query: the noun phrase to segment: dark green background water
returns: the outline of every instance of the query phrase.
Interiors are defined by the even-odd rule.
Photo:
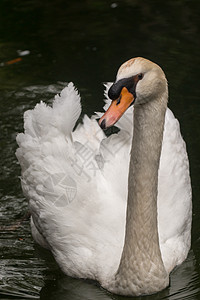
[[[114,80],[117,69],[121,63],[132,57],[143,56],[160,64],[165,71],[169,82],[170,98],[169,106],[180,121],[182,133],[186,142],[190,161],[193,192],[193,214],[192,247],[187,260],[172,273],[170,288],[154,296],[141,299],[200,299],[200,203],[200,174],[199,170],[200,162],[200,59],[200,0],[170,0],[166,1],[128,0],[110,1],[87,0],[83,1],[41,0],[0,0],[0,149],[1,153],[0,174],[0,299],[28,299],[32,298],[51,299],[127,299],[111,295],[93,283],[69,278],[63,275],[49,253],[34,244],[30,233],[29,220],[24,220],[19,227],[19,222],[27,212],[27,203],[22,194],[19,178],[20,169],[15,156],[16,144],[15,135],[23,129],[23,112],[36,104],[40,100],[48,101],[63,88],[66,82],[73,81],[82,95],[83,112],[90,115],[95,111],[101,110],[103,103],[103,93],[102,82]],[[20,62],[8,65],[4,63],[19,57],[17,50],[29,50],[30,54],[22,57]]]

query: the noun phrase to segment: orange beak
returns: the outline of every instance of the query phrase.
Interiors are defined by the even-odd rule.
[[[134,97],[132,93],[130,93],[126,87],[123,87],[119,98],[115,100],[113,100],[110,106],[103,116],[101,118],[100,117],[99,124],[102,129],[106,129],[109,127],[114,125],[121,117],[128,108],[132,103],[134,101]]]

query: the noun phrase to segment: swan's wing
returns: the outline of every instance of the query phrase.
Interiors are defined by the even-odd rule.
[[[191,193],[191,188],[188,157],[187,155],[185,143],[181,135],[179,123],[171,111],[167,108],[165,119],[165,124],[159,170],[158,179],[158,214],[159,234],[163,258],[165,266],[169,271],[178,264],[179,264],[185,259],[190,247],[191,215],[192,210]]]
[[[24,118],[25,134],[22,133],[17,136],[17,140],[19,147],[16,152],[17,157],[21,165],[22,171],[22,185],[25,196],[30,200],[31,209],[36,215],[34,222],[38,218],[40,213],[45,207],[53,204],[61,207],[68,204],[72,201],[79,200],[83,203],[88,197],[78,197],[77,190],[81,191],[83,195],[90,184],[95,192],[101,177],[109,182],[112,180],[107,171],[108,162],[104,171],[104,165],[109,153],[107,150],[116,146],[120,139],[120,135],[106,139],[103,132],[95,119],[89,119],[86,115],[83,120],[83,124],[79,125],[73,133],[70,133],[81,111],[80,102],[80,98],[72,83],[71,83],[62,91],[60,96],[56,96],[52,108],[42,102],[33,109],[26,112]],[[113,190],[111,185],[110,190]]]
[[[71,132],[81,112],[80,97],[77,91],[71,82],[67,87],[62,90],[61,94],[56,96],[52,107],[48,106],[44,103],[37,104],[35,108],[26,112],[24,116],[24,123],[25,133],[18,134],[17,139],[19,147],[16,152],[17,157],[20,163],[22,170],[22,184],[24,192],[28,199],[35,198],[35,203],[49,203],[57,201],[62,206],[61,202],[66,203],[71,201],[70,196],[66,194],[67,186],[73,195],[73,189],[77,182],[83,181],[82,188],[84,185],[84,181],[89,182],[93,180],[96,175],[98,176],[103,166],[102,157],[98,156],[101,140],[106,137],[95,119],[89,119],[86,115],[83,119],[83,123],[78,126],[74,132]]]
[[[45,226],[41,224],[42,215],[51,211],[50,207],[58,208],[69,204],[76,196],[76,181],[77,173],[74,169],[73,162],[75,148],[71,139],[71,132],[81,112],[80,98],[77,91],[71,82],[60,94],[56,96],[52,108],[41,102],[32,110],[25,112],[24,119],[24,124],[25,132],[17,135],[17,140],[19,147],[16,152],[17,157],[20,163],[22,171],[22,175],[21,179],[23,191],[29,202],[30,207],[33,219],[38,229],[42,235]],[[46,237],[46,233],[43,235]]]
[[[25,112],[24,117],[24,124],[25,134],[34,138],[40,138],[46,136],[50,137],[53,136],[57,136],[58,130],[63,134],[69,137],[81,112],[80,96],[74,86],[73,83],[69,83],[68,86],[61,91],[60,95],[56,95],[53,103],[53,107],[47,106],[45,103],[41,102],[37,104],[34,110],[30,110]],[[66,117],[63,115],[66,111]],[[18,137],[19,143],[21,139]]]
[[[24,126],[25,132],[17,135],[17,140],[19,147],[16,152],[17,157],[20,163],[22,170],[22,185],[25,195],[30,199],[34,196],[35,200],[38,196],[41,201],[37,202],[44,202],[45,197],[53,200],[59,195],[63,195],[66,177],[72,168],[70,159],[73,155],[74,149],[71,137],[71,132],[81,112],[80,97],[77,92],[72,83],[69,83],[67,87],[63,89],[60,95],[56,95],[53,103],[53,107],[48,106],[42,102],[39,104],[32,110],[25,112],[24,117]],[[69,199],[64,200],[69,201]]]
[[[22,169],[22,175],[21,180],[24,193],[28,200],[34,224],[32,224],[32,232],[38,242],[50,248],[59,264],[70,275],[94,278],[91,272],[97,272],[100,265],[99,260],[106,261],[106,267],[98,271],[102,274],[108,272],[112,266],[117,266],[119,262],[124,232],[125,206],[118,192],[120,176],[116,176],[115,172],[120,172],[118,163],[114,162],[119,159],[120,148],[117,156],[108,159],[107,151],[109,147],[116,146],[118,135],[106,139],[96,120],[84,117],[83,124],[79,125],[75,131],[70,133],[80,113],[80,96],[70,83],[56,98],[52,108],[42,103],[38,104],[35,109],[25,113],[25,133],[17,135],[18,148],[16,153]],[[113,173],[117,178],[112,185],[112,175],[109,171],[109,162],[114,166]],[[112,253],[115,248],[117,252],[112,258],[118,262],[113,263],[109,256],[105,258],[105,253]]]

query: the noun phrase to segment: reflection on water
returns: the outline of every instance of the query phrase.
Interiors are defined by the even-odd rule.
[[[43,287],[40,295],[42,299],[55,299],[59,300],[64,299],[76,300],[87,299],[87,300],[94,299],[102,299],[106,300],[110,299],[121,300],[130,299],[130,297],[122,297],[115,295],[113,295],[104,290],[93,282],[89,282],[68,277],[64,277],[52,282],[53,281],[46,282],[46,285]],[[183,299],[199,299],[198,294],[199,296],[200,287],[196,287],[199,285],[199,275],[195,269],[195,259],[194,255],[191,250],[186,261],[174,271],[171,275],[170,282],[170,287],[159,293],[151,296],[137,297],[134,299],[147,300],[168,299],[172,300]]]
[[[200,297],[198,297],[200,289],[199,284],[200,280],[199,275],[196,268],[196,260],[193,251],[191,250],[185,262],[180,266],[176,268],[171,275],[171,283],[169,289],[169,299],[173,300],[178,299],[197,299]]]
[[[56,280],[55,282],[48,282],[42,290],[40,296],[42,297],[39,299],[47,299],[51,300],[56,299],[58,300],[65,299],[75,300],[83,299],[91,300],[95,299],[99,300],[103,299],[106,300],[113,299],[107,292],[92,282],[88,282],[86,281],[73,279],[73,278],[72,278],[67,277]]]
[[[127,299],[106,292],[95,283],[69,278],[61,273],[49,252],[35,245],[30,234],[29,220],[24,217],[28,211],[27,203],[22,194],[19,180],[20,170],[15,155],[16,145],[15,138],[17,133],[23,130],[22,116],[24,111],[31,108],[41,100],[48,102],[65,86],[66,82],[73,81],[81,93],[83,113],[91,114],[95,111],[101,111],[103,94],[101,82],[114,80],[117,68],[125,60],[138,55],[154,60],[164,68],[169,82],[170,94],[170,106],[180,121],[183,135],[186,141],[190,160],[193,191],[193,202],[194,212],[193,216],[192,249],[187,260],[172,273],[170,287],[156,295],[137,299],[199,299],[200,295],[200,230],[199,221],[200,207],[199,203],[200,191],[199,180],[200,182],[199,167],[200,130],[199,121],[200,116],[199,85],[200,61],[199,16],[200,2],[195,0],[187,1],[129,0],[119,1],[95,0],[81,1],[51,0],[47,2],[38,0],[2,0],[0,5],[0,147],[1,151],[0,172],[0,299],[29,299],[33,298],[50,299]],[[3,63],[17,59],[20,51],[29,50],[29,55],[21,57],[19,61],[9,65]]]

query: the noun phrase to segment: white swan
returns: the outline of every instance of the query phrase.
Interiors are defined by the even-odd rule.
[[[22,185],[24,194],[28,198],[32,219],[32,233],[35,240],[45,247],[49,248],[63,271],[70,276],[98,280],[103,287],[114,293],[129,295],[151,294],[165,288],[169,282],[169,272],[186,258],[190,247],[191,215],[191,189],[188,160],[184,141],[181,136],[178,122],[167,107],[168,91],[165,75],[159,66],[143,58],[134,58],[123,64],[118,71],[116,81],[109,90],[109,95],[113,100],[111,106],[100,120],[100,125],[104,128],[112,125],[124,114],[117,125],[120,129],[119,133],[106,137],[96,121],[85,116],[82,123],[72,132],[81,111],[80,98],[72,83],[71,83],[56,97],[51,108],[42,102],[36,105],[35,109],[27,111],[24,116],[25,124],[25,132],[18,135],[17,140],[19,147],[16,153],[22,169]],[[134,101],[134,106],[126,110]],[[134,115],[134,132],[132,136]]]

